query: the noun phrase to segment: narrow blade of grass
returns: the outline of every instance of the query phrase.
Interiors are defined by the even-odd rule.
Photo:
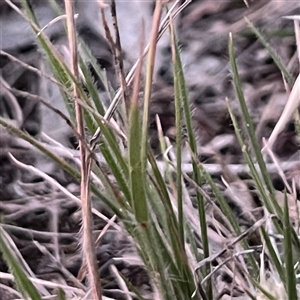
[[[142,152],[143,145],[141,146],[140,142],[147,143],[147,141],[143,135],[145,133],[141,131],[141,122],[139,116],[139,103],[138,99],[139,93],[140,78],[142,69],[142,59],[140,59],[134,83],[131,105],[129,121],[129,142],[128,146],[129,152],[129,174],[131,194],[132,203],[131,204],[134,209],[135,216],[137,221],[146,228],[148,220],[148,211],[145,187],[146,168],[143,164],[144,161],[147,161],[147,153]],[[141,38],[141,44],[143,43]],[[141,45],[141,49],[143,48]]]
[[[182,165],[182,102],[180,90],[181,85],[179,81],[183,78],[178,77],[176,72],[179,67],[175,56],[177,51],[173,48],[176,47],[175,34],[172,22],[170,22],[170,29],[172,38],[173,54],[173,59],[174,63],[173,70],[174,77],[175,101],[175,115],[176,137],[176,183],[177,195],[178,215],[178,219],[180,238],[181,245],[184,247],[185,238],[184,233],[183,205],[182,184],[181,163]]]
[[[186,127],[187,127],[188,139],[191,150],[197,156],[197,151],[196,140],[193,127],[191,114],[190,109],[190,105],[188,97],[184,74],[180,56],[179,49],[174,32],[172,35],[172,49],[173,55],[174,73],[175,91],[182,104],[184,112],[184,119]],[[197,196],[201,231],[201,235],[203,246],[204,253],[205,257],[209,257],[209,242],[207,234],[207,227],[206,220],[205,205],[204,200],[201,194],[197,192]],[[193,176],[196,183],[200,186],[201,184],[201,176],[200,171],[194,160],[193,162]],[[207,275],[210,271],[210,267],[207,271]]]
[[[288,71],[281,59],[276,52],[268,42],[266,38],[260,30],[251,22],[250,22],[248,18],[245,18],[246,22],[248,23],[249,27],[251,30],[268,51],[273,60],[277,66],[284,75],[285,79],[291,87],[293,85],[294,81],[293,75]]]
[[[184,226],[182,194],[182,190],[181,161],[182,163],[181,154],[181,149],[182,145],[181,141],[182,129],[182,109],[184,112],[184,119],[188,133],[190,146],[193,153],[197,153],[196,141],[193,128],[189,102],[187,92],[184,74],[180,56],[179,49],[176,39],[174,29],[172,26],[172,22],[170,22],[171,39],[174,81],[175,95],[176,132],[176,136],[177,150],[176,148],[177,163],[176,168],[177,176],[176,183],[177,189],[178,213],[180,237],[182,245],[182,250],[185,254],[184,241]],[[207,234],[207,230],[205,206],[204,200],[201,194],[197,192],[198,207],[202,242],[205,257],[209,257],[209,240]],[[200,171],[193,161],[194,180],[200,185]],[[213,299],[211,280],[208,281],[207,289],[208,299]],[[207,265],[206,269],[205,276],[210,273],[210,265]]]
[[[292,231],[293,231],[290,223],[289,210],[287,195],[285,192],[284,211],[284,217],[283,221],[284,225],[284,253],[286,268],[286,282],[288,298],[290,300],[297,300],[297,296],[296,281],[293,262],[293,250],[292,235]]]
[[[273,201],[275,202],[274,189],[263,158],[259,144],[256,137],[253,123],[248,111],[245,99],[243,94],[242,87],[238,71],[235,57],[234,53],[233,40],[231,33],[229,39],[229,43],[228,45],[230,61],[232,69],[233,75],[232,73],[234,85],[238,98],[242,112],[242,115],[246,126],[247,133],[255,154],[261,172],[265,183],[271,196]]]
[[[278,258],[276,252],[273,247],[272,242],[271,244],[270,238],[268,234],[262,226],[261,230],[262,234],[268,250],[269,252],[270,257],[272,261],[275,266],[280,278],[282,282],[285,282],[285,276],[284,269],[281,264],[281,263]]]
[[[146,225],[148,218],[148,212],[146,198],[145,190],[144,188],[145,174],[142,167],[141,147],[139,142],[141,139],[140,123],[139,114],[139,108],[136,106],[132,106],[130,116],[130,125],[129,148],[129,165],[130,173],[129,171],[130,179],[130,187],[132,196],[133,206],[135,213],[136,218],[139,223]]]

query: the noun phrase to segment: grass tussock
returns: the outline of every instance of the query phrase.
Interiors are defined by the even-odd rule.
[[[229,170],[230,166],[221,163],[223,188],[216,182],[214,174],[202,161],[198,146],[188,88],[175,26],[176,18],[188,5],[190,1],[170,3],[158,0],[155,3],[149,44],[145,46],[143,24],[140,33],[139,58],[126,77],[124,66],[115,0],[108,6],[99,1],[106,37],[112,50],[120,87],[114,91],[86,44],[77,35],[74,20],[73,1],[65,1],[66,24],[69,46],[68,62],[62,58],[39,25],[33,10],[26,0],[22,0],[22,10],[10,1],[5,1],[25,19],[36,34],[38,46],[53,73],[47,77],[37,69],[27,66],[34,72],[57,85],[67,108],[68,116],[48,104],[49,108],[66,121],[78,142],[78,149],[72,151],[54,141],[47,144],[25,132],[1,116],[0,123],[8,132],[26,142],[33,151],[40,152],[56,163],[80,185],[80,193],[76,197],[54,179],[33,167],[21,163],[11,154],[11,161],[30,172],[35,172],[80,205],[79,249],[83,258],[78,276],[72,276],[61,262],[59,247],[46,254],[51,256],[56,253],[55,259],[66,279],[63,284],[40,279],[32,272],[10,236],[4,219],[0,226],[0,250],[9,269],[6,273],[1,272],[0,277],[15,283],[8,289],[17,297],[27,299],[113,299],[104,295],[103,280],[100,275],[96,253],[109,229],[113,228],[125,235],[133,249],[131,255],[121,257],[124,261],[138,265],[147,275],[148,290],[139,289],[113,266],[109,269],[115,277],[122,295],[127,299],[181,299],[208,300],[221,299],[227,293],[251,299],[299,299],[299,259],[300,251],[299,226],[299,206],[294,187],[290,185],[277,161],[272,148],[275,141],[299,105],[299,77],[295,80],[264,36],[251,22],[247,21],[250,29],[264,46],[282,73],[289,97],[283,113],[270,138],[263,147],[257,136],[256,129],[248,108],[234,48],[234,34],[228,35],[228,52],[232,82],[235,92],[234,97],[226,99],[227,108],[244,161],[243,170],[251,178],[252,192],[239,175]],[[175,113],[175,137],[173,143],[163,132],[160,117],[156,118],[161,154],[158,158],[150,148],[149,135],[151,104],[157,45],[165,30],[169,29]],[[247,199],[253,191],[261,204],[257,218],[250,208],[251,227],[244,228],[228,201],[229,195],[243,206],[246,214]],[[107,108],[99,95],[96,82],[86,61],[93,67],[94,73],[105,83],[104,87],[111,100]],[[280,197],[274,188],[270,172],[270,163],[281,176],[285,185]],[[94,227],[98,217],[104,219],[107,224],[97,236]],[[110,31],[104,12],[109,8],[111,12],[115,32]],[[110,219],[103,215],[96,207],[104,206],[111,215]],[[221,279],[226,275],[228,286],[220,288]],[[15,92],[11,87],[2,84],[10,94]],[[239,119],[236,114],[236,106],[241,113]],[[230,176],[237,178],[234,183],[229,180]],[[189,162],[184,161],[187,155]]]

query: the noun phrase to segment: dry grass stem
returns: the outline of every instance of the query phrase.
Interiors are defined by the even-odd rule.
[[[86,150],[81,140],[79,140],[79,145],[81,164],[81,181],[80,188],[81,186],[82,214],[82,236],[83,258],[87,265],[92,299],[97,300],[102,299],[102,295],[98,271],[98,267],[94,245],[92,230],[93,226],[92,209],[89,186],[91,162],[91,158]],[[65,0],[65,4],[67,19],[67,24],[69,44],[71,59],[71,70],[76,79],[79,80],[78,57],[77,42],[74,18],[74,14],[73,1]],[[83,112],[82,108],[78,102],[75,102],[75,109],[78,132],[84,141],[85,138],[85,130]],[[73,82],[74,94],[74,98],[79,98],[79,93],[76,84]]]

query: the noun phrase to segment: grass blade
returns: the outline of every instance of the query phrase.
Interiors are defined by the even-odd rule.
[[[171,33],[172,41],[172,52],[174,68],[174,74],[175,96],[178,100],[177,109],[178,119],[181,107],[183,107],[185,124],[187,128],[189,145],[192,153],[197,154],[197,150],[196,141],[193,128],[189,102],[188,98],[183,69],[182,65],[178,46],[174,32]],[[201,194],[197,190],[197,197],[199,214],[201,235],[203,247],[204,254],[205,258],[210,255],[209,250],[209,242],[207,234],[207,228],[205,206],[204,200]],[[200,186],[201,184],[201,179],[200,170],[197,165],[195,161],[193,161],[193,176],[196,183]],[[208,283],[209,299],[212,299],[212,293],[211,283]],[[210,273],[210,265],[208,265],[206,269],[205,276]],[[179,174],[177,174],[178,178],[181,173],[181,166],[177,166]],[[177,120],[179,128],[176,127],[176,131],[182,128]],[[183,231],[183,220],[179,230]],[[180,141],[178,135],[183,133],[181,131],[176,133]],[[182,203],[178,203],[179,207],[183,204]],[[181,175],[180,178],[181,181]]]
[[[268,51],[273,60],[284,76],[287,83],[291,86],[293,85],[294,81],[293,75],[288,71],[281,59],[276,52],[268,42],[266,38],[264,36],[262,32],[251,22],[250,22],[248,18],[245,18],[245,19],[249,26],[251,30]]]
[[[241,83],[238,71],[235,57],[234,52],[232,35],[230,33],[229,38],[229,43],[228,45],[230,61],[232,69],[233,75],[232,73],[235,88],[238,98],[242,112],[243,118],[245,122],[246,127],[248,136],[252,146],[260,169],[265,183],[267,187],[270,194],[275,202],[274,191],[273,185],[269,175],[268,174],[266,166],[261,152],[261,149],[257,140],[253,123],[248,111],[246,103],[241,86]]]
[[[147,140],[145,140],[145,136],[142,135],[140,118],[139,117],[139,104],[138,99],[140,79],[142,68],[142,59],[140,59],[134,83],[132,100],[131,105],[129,123],[129,170],[130,186],[132,203],[130,204],[133,206],[135,215],[137,222],[146,227],[148,220],[148,210],[146,197],[145,184],[146,169],[143,165],[143,161],[147,160],[147,153],[142,153],[140,142],[147,143]]]
[[[298,300],[297,296],[296,281],[293,262],[293,252],[292,235],[292,231],[293,231],[290,223],[289,210],[287,195],[285,192],[284,211],[284,217],[283,221],[284,225],[284,253],[286,268],[286,282],[287,292],[289,300]]]

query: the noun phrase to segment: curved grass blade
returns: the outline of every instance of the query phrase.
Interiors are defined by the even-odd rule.
[[[284,253],[286,268],[285,267],[286,273],[286,288],[289,300],[296,300],[298,299],[297,294],[296,281],[294,269],[293,258],[293,251],[292,234],[293,230],[291,225],[290,222],[289,209],[287,195],[285,191],[284,208],[284,217],[283,221],[284,225]]]

